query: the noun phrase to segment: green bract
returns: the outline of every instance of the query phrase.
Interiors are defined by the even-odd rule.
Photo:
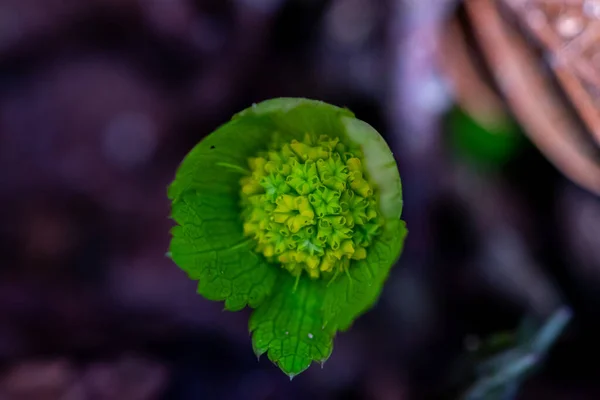
[[[333,338],[338,330],[344,330],[376,301],[391,267],[399,257],[407,231],[401,219],[402,195],[400,179],[394,158],[383,138],[369,125],[355,118],[350,111],[317,101],[284,98],[265,101],[241,112],[198,144],[183,161],[169,190],[173,217],[177,224],[172,231],[170,256],[191,278],[199,281],[198,292],[209,300],[224,301],[226,309],[236,311],[248,306],[256,309],[250,319],[253,347],[258,356],[264,353],[291,377],[305,370],[313,361],[324,362],[332,352]]]

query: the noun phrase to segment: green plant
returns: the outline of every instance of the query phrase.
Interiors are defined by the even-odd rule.
[[[265,101],[242,111],[195,146],[182,163],[168,191],[172,204],[172,216],[177,225],[173,228],[169,254],[176,264],[198,283],[198,292],[209,300],[224,301],[226,310],[236,311],[248,306],[255,309],[249,323],[254,351],[259,356],[264,353],[291,378],[308,368],[313,361],[325,362],[331,354],[335,332],[348,329],[355,319],[371,307],[378,297],[391,267],[400,255],[407,230],[400,218],[402,210],[402,188],[396,164],[390,149],[376,130],[358,119],[348,110],[314,100],[283,98]]]

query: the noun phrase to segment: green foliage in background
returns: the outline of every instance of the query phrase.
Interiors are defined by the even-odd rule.
[[[450,131],[451,145],[458,156],[480,167],[495,169],[502,166],[514,156],[515,152],[525,141],[519,127],[514,120],[508,119],[491,122],[485,125],[477,120],[461,109],[456,107],[450,111],[447,120],[447,126]]]

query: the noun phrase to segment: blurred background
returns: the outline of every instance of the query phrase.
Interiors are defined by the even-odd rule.
[[[562,303],[572,308],[573,318],[535,374],[523,384],[518,399],[600,399],[600,163],[600,2],[591,0],[358,0],[0,0],[0,400],[305,399],[456,399],[476,380],[475,368],[485,354],[509,347],[516,341],[514,333],[525,315],[543,322]],[[384,134],[397,157],[405,192],[404,216],[410,231],[403,256],[394,269],[377,306],[336,339],[334,353],[322,369],[315,365],[292,382],[266,359],[255,360],[247,328],[248,311],[230,313],[195,294],[195,284],[166,257],[171,224],[166,189],[182,157],[207,134],[251,103],[278,96],[310,97],[349,108]]]

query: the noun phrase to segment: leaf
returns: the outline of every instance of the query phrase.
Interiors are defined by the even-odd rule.
[[[323,327],[321,307],[324,296],[324,285],[319,281],[312,281],[304,276],[298,282],[297,286],[294,291],[295,278],[286,273],[281,276],[277,285],[278,289],[272,298],[256,310],[250,318],[249,328],[251,332],[254,351],[259,356],[266,353],[271,361],[278,365],[280,369],[292,378],[307,369],[313,361],[325,362],[331,354],[333,347],[333,337],[336,331],[331,327]]]
[[[223,125],[205,138],[194,147],[184,159],[177,172],[175,179],[170,186],[168,192],[169,198],[174,201],[188,191],[198,190],[206,193],[227,195],[233,199],[239,197],[239,179],[249,171],[247,161],[249,157],[264,149],[270,141],[274,127],[268,118],[255,116],[242,119],[233,120]]]
[[[323,303],[323,314],[326,325],[342,330],[348,329],[354,320],[371,307],[378,298],[390,269],[399,257],[407,234],[405,223],[399,220],[386,221],[386,228],[384,232],[371,246],[367,252],[367,258],[353,263],[349,269],[349,275],[342,275],[327,287]]]
[[[370,181],[374,182],[378,188],[379,192],[379,197],[380,209],[385,219],[400,219],[403,206],[402,187],[400,177],[395,159],[390,149],[382,136],[375,129],[365,122],[354,118],[343,117],[342,120],[346,134],[352,142],[360,145],[364,155],[364,162]]]
[[[269,121],[257,117],[228,122],[199,143],[184,159],[168,192],[169,197],[172,201],[172,216],[178,225],[172,229],[172,238],[170,246],[170,254],[173,261],[193,279],[198,280],[198,292],[209,300],[225,301],[225,308],[233,311],[243,309],[246,305],[257,307],[270,295],[279,270],[277,266],[271,265],[253,251],[254,244],[243,236],[239,211],[239,180],[247,171],[247,158],[267,143],[272,127]]]
[[[238,118],[251,116],[261,116],[268,117],[279,132],[284,132],[298,139],[302,139],[306,133],[313,133],[319,135],[327,135],[331,137],[341,137],[345,135],[341,117],[354,117],[353,113],[346,109],[340,108],[320,101],[305,99],[283,98],[265,101],[239,113],[233,118]]]
[[[515,121],[510,119],[477,119],[459,108],[454,108],[449,112],[446,124],[450,131],[450,143],[457,156],[466,161],[473,163],[479,168],[498,168],[503,166],[515,155],[517,151],[524,143],[524,136]]]
[[[225,299],[225,306],[228,310],[237,311],[247,306],[258,307],[271,292],[278,274],[282,272],[278,266],[268,264],[264,259],[253,251],[254,243],[249,239],[244,237],[241,229],[234,199],[224,195],[187,190],[173,205],[173,217],[179,225],[172,229],[172,239],[170,249],[171,257],[178,266],[187,272],[191,279],[199,280],[198,292],[209,300],[221,301]]]

